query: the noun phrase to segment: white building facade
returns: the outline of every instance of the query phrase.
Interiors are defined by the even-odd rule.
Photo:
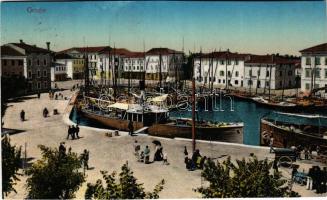
[[[205,86],[212,84],[219,88],[226,88],[231,86],[234,87],[243,87],[244,83],[244,63],[248,55],[246,54],[241,54],[233,53],[226,51],[222,52],[216,52],[205,54],[200,54],[196,55],[193,61],[195,79],[197,84]]]
[[[302,68],[301,79],[301,91],[306,94],[310,94],[314,90],[318,90],[315,95],[327,98],[327,90],[323,88],[327,86],[327,43],[325,43],[299,51],[301,52],[301,64]]]
[[[251,55],[249,60],[245,61],[244,82],[244,88],[253,88],[270,89],[274,90],[296,88],[297,84],[296,83],[296,59],[279,56],[273,55],[265,55],[261,56],[255,55]]]

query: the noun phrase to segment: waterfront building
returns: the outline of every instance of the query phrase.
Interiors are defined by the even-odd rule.
[[[311,94],[312,90],[316,90],[319,88],[327,87],[327,43],[324,43],[319,45],[304,49],[300,51],[301,55],[301,64],[302,68],[301,83],[301,91],[307,94]],[[326,88],[321,90],[317,91],[316,95],[321,96],[327,98],[327,92]]]
[[[99,61],[101,60],[99,58],[100,52],[107,50],[105,49],[110,49],[110,47],[108,46],[99,46],[95,47],[75,47],[68,49],[64,50],[58,53],[65,53],[76,58],[84,58],[85,55],[89,56],[88,57],[88,67],[90,71],[90,76],[96,79],[99,79],[100,77],[100,73],[101,73]],[[75,65],[79,65],[78,61],[75,61]]]
[[[63,81],[67,80],[67,69],[66,65],[62,63],[54,62],[52,67],[51,68],[51,81]]]
[[[51,79],[50,74],[53,58],[53,53],[50,49],[50,42],[46,43],[48,49],[40,48],[35,45],[31,45],[27,44],[22,40],[18,43],[10,43],[3,45],[15,50],[15,57],[18,58],[17,64],[24,67],[23,75],[27,80],[27,92],[31,93],[41,91],[48,91],[51,87]],[[18,61],[22,59],[24,61]],[[10,64],[15,64],[15,62]]]
[[[76,79],[83,79],[84,77],[84,72],[85,68],[84,63],[84,58],[79,57],[81,56],[75,57],[70,55],[66,53],[58,53],[55,55],[55,59],[56,63],[61,64],[63,64],[65,67],[66,78],[69,79],[75,80]],[[58,65],[58,70],[57,72],[61,74],[63,73],[62,69],[63,68]]]
[[[246,60],[249,56],[249,54],[245,54],[233,53],[228,50],[227,51],[223,51],[208,53],[199,53],[194,55],[193,66],[194,64],[194,72],[196,83],[205,86],[212,84],[219,88],[240,87],[244,87],[244,64]]]
[[[297,84],[296,83],[296,75],[295,73],[297,64],[299,59],[295,57],[287,56],[282,56],[278,55],[250,55],[248,60],[245,61],[244,68],[244,88],[260,88],[265,90],[271,89],[275,90],[282,89],[296,88]]]
[[[181,78],[183,73],[182,69],[184,54],[183,52],[170,49],[166,48],[153,48],[146,52],[145,59],[145,73],[146,71],[145,78],[147,79],[154,80],[158,80],[167,81],[174,80],[177,75],[177,79]]]
[[[25,55],[22,53],[9,46],[1,46],[1,76],[4,77],[19,76],[23,77],[24,75],[24,69],[26,66],[26,55]]]
[[[123,75],[122,77],[126,79],[142,79],[145,72],[145,63],[146,65],[145,58],[145,54],[142,52],[130,52],[123,57]]]

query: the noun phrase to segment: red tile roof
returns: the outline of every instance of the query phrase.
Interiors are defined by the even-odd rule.
[[[305,49],[304,49],[299,52],[304,53],[326,53],[327,51],[327,43],[323,43],[323,44],[318,45]]]
[[[107,49],[103,51],[101,51],[101,54],[110,54],[114,55],[112,54],[128,57],[135,58],[140,57],[144,57],[144,53],[142,52],[137,52],[131,51],[127,49],[123,48],[110,48],[112,49]]]
[[[1,56],[23,56],[25,55],[20,52],[9,46],[1,46]]]
[[[23,49],[27,52],[25,53],[51,53],[53,52],[46,49],[38,47],[35,45],[31,45],[24,43],[9,43]]]
[[[210,58],[227,59],[232,59],[245,60],[247,56],[251,55],[249,54],[243,54],[235,53],[227,51],[218,51],[220,52],[203,53],[196,53],[194,56],[198,58],[200,57],[203,58]]]
[[[294,57],[289,57],[277,55],[250,55],[248,60],[245,61],[246,64],[295,64],[299,62],[300,58]]]
[[[181,54],[184,52],[174,50],[167,48],[153,48],[146,52],[147,55],[158,55],[162,54],[160,55],[176,54]]]
[[[75,47],[64,50],[63,50],[57,53],[67,53],[71,51],[75,51],[74,50],[79,52],[82,53],[86,52],[87,53],[95,53],[103,51],[107,49],[109,49],[112,47],[108,46],[100,46],[96,47]]]

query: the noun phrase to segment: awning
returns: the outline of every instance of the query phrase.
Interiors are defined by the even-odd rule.
[[[124,110],[128,110],[129,108],[129,104],[123,103],[115,103],[110,105],[109,104],[108,108],[114,108]]]
[[[163,95],[159,96],[149,99],[148,102],[162,102],[166,100],[168,96],[168,94]]]

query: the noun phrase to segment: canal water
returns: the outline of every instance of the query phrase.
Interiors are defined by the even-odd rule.
[[[272,117],[281,119],[281,116],[275,116],[276,110],[256,105],[254,102],[233,99],[233,106],[231,106],[231,100],[223,98],[222,100],[217,99],[217,111],[207,111],[203,109],[197,112],[196,120],[203,120],[227,122],[244,122],[244,139],[243,143],[250,145],[259,145],[259,141],[260,119],[263,117]],[[101,128],[109,128],[91,120],[80,117],[77,114],[77,112],[73,111],[70,116],[70,119],[76,123],[78,120],[81,125],[96,127]],[[170,117],[191,117],[191,111],[175,111],[170,113]],[[309,114],[314,114],[327,115],[326,111],[316,111]],[[292,121],[297,122],[298,118],[294,117],[294,118],[287,119]],[[327,120],[321,121],[322,125],[327,126]],[[301,123],[305,124],[308,121],[302,119]],[[221,102],[221,108],[219,103]],[[298,113],[302,113],[300,110]]]

